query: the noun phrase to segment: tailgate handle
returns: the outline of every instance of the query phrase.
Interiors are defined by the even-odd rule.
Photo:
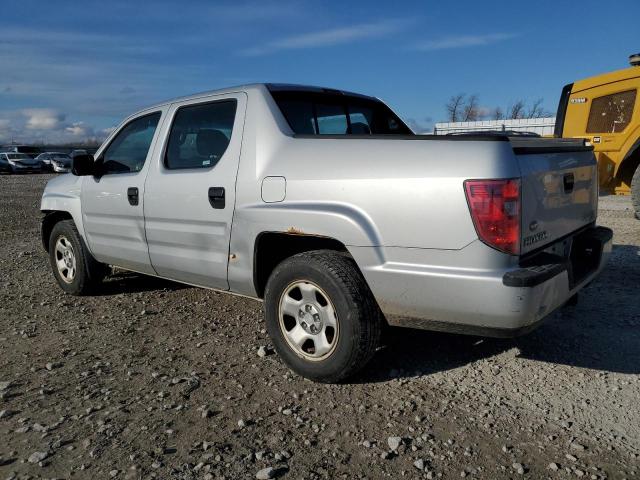
[[[574,184],[574,174],[572,173],[568,173],[564,175],[563,179],[564,193],[571,193],[573,192]]]

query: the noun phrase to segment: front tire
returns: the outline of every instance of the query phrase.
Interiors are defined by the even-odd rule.
[[[49,238],[49,251],[50,261],[54,276],[57,282],[66,293],[79,296],[91,293],[107,274],[107,266],[96,261],[87,249],[72,220],[64,220],[55,224]]]
[[[638,165],[632,179],[631,184],[631,190],[632,202],[636,218],[640,220],[640,165]]]
[[[277,352],[288,367],[300,375],[315,381],[330,383],[340,382],[357,373],[370,359],[378,348],[383,322],[383,315],[356,264],[350,257],[338,252],[325,250],[305,252],[286,259],[275,268],[268,281],[265,291],[265,315],[267,329]]]

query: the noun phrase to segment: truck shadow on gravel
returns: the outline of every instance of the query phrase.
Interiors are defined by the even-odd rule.
[[[485,338],[398,328],[391,328],[385,335],[385,345],[354,383],[382,382],[397,378],[407,378],[424,376],[457,368],[513,350],[513,358],[530,360],[606,372],[640,374],[640,250],[637,246],[615,245],[610,262],[599,278],[592,284],[581,291],[578,305],[561,309],[536,330],[527,335],[511,339]],[[499,368],[511,362],[511,357],[499,359],[488,368]]]

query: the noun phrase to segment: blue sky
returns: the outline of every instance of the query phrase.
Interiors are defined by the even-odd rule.
[[[169,98],[231,85],[261,81],[316,84],[381,96],[408,122],[421,130],[446,117],[444,106],[450,96],[463,92],[479,95],[481,107],[506,107],[517,99],[533,100],[543,97],[545,109],[554,112],[561,87],[573,80],[627,66],[627,55],[640,50],[640,33],[637,27],[640,4],[638,0],[610,2],[610,9],[601,1],[542,1],[530,2],[424,1],[394,2],[348,1],[227,1],[182,0],[126,1],[2,0],[0,43],[0,143],[10,140],[33,141],[70,141],[102,136],[125,116],[140,108]]]

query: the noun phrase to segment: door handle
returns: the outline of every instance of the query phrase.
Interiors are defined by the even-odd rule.
[[[209,202],[214,209],[225,209],[225,191],[224,187],[210,187],[208,191]]]
[[[564,175],[563,180],[563,185],[565,194],[566,193],[571,193],[573,192],[574,184],[575,182],[573,173],[569,173]]]
[[[137,187],[129,187],[127,190],[127,195],[129,203],[133,206],[137,206],[139,203],[139,192]]]

